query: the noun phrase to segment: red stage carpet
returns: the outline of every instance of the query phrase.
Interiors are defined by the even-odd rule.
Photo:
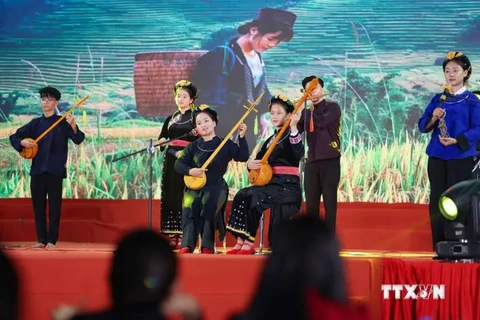
[[[454,319],[471,320],[480,319],[478,303],[477,264],[443,264],[431,261],[431,253],[420,254],[419,251],[428,251],[431,247],[427,206],[421,205],[401,204],[341,203],[338,215],[338,232],[344,250],[343,255],[347,272],[350,299],[367,305],[374,319],[421,319],[420,316],[430,316],[429,320]],[[97,309],[108,305],[107,275],[114,242],[131,229],[147,226],[147,202],[143,200],[113,201],[103,200],[65,200],[62,215],[61,240],[56,248],[48,251],[43,249],[15,249],[7,251],[13,258],[21,273],[24,292],[22,319],[51,319],[50,311],[62,303],[78,304],[85,303],[88,309]],[[232,312],[245,306],[255,286],[264,260],[263,256],[235,257],[220,255],[182,255],[180,259],[180,289],[197,297],[209,319],[223,319]],[[33,216],[29,199],[1,199],[0,204],[0,241],[28,245],[27,241],[35,241]],[[446,285],[446,300],[383,300],[381,285],[386,283],[396,284],[441,283]],[[159,201],[154,201],[153,229],[158,230],[159,222]],[[235,241],[229,237],[226,245],[231,246]],[[218,248],[222,250],[222,244],[218,242]]]

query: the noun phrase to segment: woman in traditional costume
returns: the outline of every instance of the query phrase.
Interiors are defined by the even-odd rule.
[[[202,105],[193,112],[193,121],[201,137],[188,145],[177,158],[175,165],[175,170],[182,175],[187,176],[199,177],[206,174],[206,185],[199,190],[195,190],[185,187],[183,199],[183,214],[182,218],[183,236],[180,253],[191,253],[196,249],[198,236],[201,235],[201,253],[214,254],[215,223],[217,219],[217,215],[225,206],[228,194],[228,187],[226,191],[223,177],[231,160],[246,162],[249,156],[249,150],[245,135],[247,128],[245,124],[240,125],[238,131],[239,135],[238,144],[230,140],[226,142],[206,169],[201,168],[207,160],[222,142],[222,138],[218,137],[215,132],[218,121],[217,113],[206,105]]]
[[[434,251],[437,243],[446,240],[444,232],[445,220],[442,216],[439,207],[439,200],[442,193],[455,184],[472,178],[472,171],[474,164],[474,158],[477,154],[476,146],[480,139],[480,99],[466,88],[466,84],[472,73],[472,66],[467,56],[460,52],[449,52],[444,59],[443,66],[444,77],[448,85],[442,94],[435,94],[418,123],[419,130],[423,133],[431,133],[431,138],[426,150],[428,157],[428,174],[430,185],[430,202],[429,206],[433,247]]]
[[[182,228],[181,224],[183,192],[185,184],[182,176],[174,170],[174,165],[178,155],[189,143],[197,138],[194,134],[190,134],[195,127],[192,120],[192,112],[194,108],[194,102],[197,96],[197,88],[190,81],[184,80],[177,82],[174,88],[174,92],[175,100],[178,110],[168,117],[165,121],[158,139],[160,143],[173,139],[182,138],[171,142],[166,146],[161,147],[161,150],[167,149],[163,159],[161,195],[161,213],[160,217],[161,233],[169,237],[172,248],[179,249],[182,237]]]
[[[304,155],[304,144],[297,128],[297,124],[300,118],[300,114],[292,115],[294,107],[291,101],[286,96],[279,95],[272,97],[269,104],[270,118],[272,124],[275,128],[275,134],[267,139],[254,160],[248,161],[247,165],[249,170],[261,168],[260,160],[264,155],[277,135],[281,130],[286,121],[290,118],[290,126],[276,144],[268,160],[268,164],[273,168],[273,178],[266,186],[253,186],[242,189],[236,194],[233,201],[231,214],[226,229],[237,238],[237,243],[232,250],[227,251],[227,254],[251,254],[255,253],[254,243],[260,219],[265,210],[271,209],[271,218],[269,240],[274,232],[277,226],[282,220],[289,219],[301,210],[302,194],[300,180],[299,163]]]

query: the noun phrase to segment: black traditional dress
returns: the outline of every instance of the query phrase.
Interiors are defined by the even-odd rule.
[[[172,141],[167,147],[163,160],[161,187],[161,232],[170,235],[182,235],[181,219],[182,209],[183,190],[185,186],[182,175],[176,172],[174,168],[176,158],[175,153],[184,149],[189,143],[198,138],[193,135],[189,135],[181,140]],[[164,123],[159,138],[172,139],[182,136],[190,132],[194,129],[191,110],[188,110],[183,114],[179,111],[168,117]]]
[[[243,162],[247,161],[249,156],[248,144],[245,138],[239,138],[239,145],[230,140],[225,144],[208,167],[206,172],[207,180],[206,184],[201,190],[193,190],[186,187],[184,192],[183,201],[183,214],[182,221],[183,231],[182,248],[188,247],[193,251],[196,246],[199,233],[201,237],[202,247],[214,251],[215,222],[217,222],[217,229],[220,228],[223,221],[223,214],[219,215],[224,209],[228,194],[228,188],[223,178],[228,166],[228,163],[232,160]],[[212,140],[206,141],[201,138],[189,144],[179,156],[175,164],[176,171],[183,175],[188,175],[191,168],[200,168],[222,142],[222,138],[214,137]]]
[[[232,209],[227,226],[227,230],[237,237],[254,242],[260,219],[264,210],[271,209],[271,214],[269,230],[269,240],[279,222],[290,218],[301,210],[302,196],[300,181],[299,163],[304,155],[304,146],[299,132],[295,136],[290,135],[290,130],[287,130],[274,148],[268,160],[269,165],[272,167],[273,175],[271,182],[264,186],[252,186],[239,190],[235,196],[232,205]],[[278,129],[275,134],[266,140],[256,157],[257,161],[261,159],[275,138],[279,131]]]

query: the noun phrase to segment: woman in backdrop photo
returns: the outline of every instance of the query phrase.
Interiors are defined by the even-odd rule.
[[[181,138],[161,147],[162,152],[166,148],[163,160],[161,188],[161,212],[160,219],[161,233],[169,237],[171,245],[173,249],[179,249],[182,238],[182,228],[181,224],[183,192],[185,186],[183,176],[175,171],[174,166],[178,155],[189,143],[197,138],[192,132],[194,125],[192,119],[192,112],[197,94],[197,89],[194,84],[187,80],[180,80],[174,87],[174,96],[176,104],[178,108],[172,115],[168,116],[163,125],[159,138],[159,143],[172,139]]]
[[[217,130],[219,135],[226,135],[236,122],[245,112],[243,105],[250,105],[249,101],[253,102],[264,92],[266,93],[258,105],[267,105],[271,97],[267,85],[266,70],[262,56],[263,53],[276,47],[282,42],[287,42],[291,40],[294,34],[293,27],[297,16],[289,11],[275,8],[263,8],[258,13],[254,20],[237,27],[238,35],[223,45],[215,48],[199,58],[197,66],[192,75],[192,80],[197,84],[199,91],[199,104],[204,103],[214,108],[221,121]],[[259,122],[257,117],[248,117],[245,122],[250,129],[246,137],[250,148],[255,148],[258,133],[264,131],[264,127],[257,131]]]
[[[426,150],[428,157],[428,176],[430,184],[430,195],[429,206],[433,247],[434,252],[437,243],[445,240],[444,228],[446,223],[439,209],[439,200],[442,193],[455,184],[472,178],[472,171],[474,164],[474,158],[477,154],[476,146],[480,138],[480,101],[477,96],[468,90],[466,84],[472,73],[472,65],[467,56],[460,52],[449,52],[446,56],[443,63],[443,71],[448,87],[443,94],[435,94],[418,123],[419,130],[423,133],[431,133],[431,137]]]

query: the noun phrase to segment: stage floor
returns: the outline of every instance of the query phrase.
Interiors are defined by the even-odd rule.
[[[89,310],[104,308],[109,304],[109,296],[107,278],[114,244],[131,230],[148,227],[147,200],[107,200],[65,199],[62,206],[62,217],[60,231],[60,241],[55,249],[28,249],[35,241],[35,229],[30,199],[1,199],[0,204],[0,242],[12,250],[6,250],[13,258],[21,273],[24,298],[21,319],[51,319],[50,312],[61,304],[86,305]],[[398,308],[385,306],[382,297],[381,286],[384,280],[386,262],[391,257],[413,262],[432,260],[428,210],[427,205],[367,203],[339,203],[337,218],[337,231],[346,268],[346,274],[350,299],[368,305],[373,320],[382,319],[382,312],[387,315],[395,313]],[[191,254],[180,256],[179,289],[197,298],[206,314],[206,320],[225,319],[229,314],[246,306],[256,285],[265,257],[261,255],[249,256],[228,256],[222,253],[214,255]],[[160,202],[156,199],[153,203],[152,230],[159,230],[160,212]],[[225,246],[232,247],[237,241],[228,233]],[[268,239],[269,215],[267,211],[265,221],[265,239]],[[217,250],[223,251],[223,243],[217,242]],[[257,249],[260,237],[257,233],[256,244]],[[227,213],[230,212],[230,201],[227,205]],[[23,248],[13,246],[23,244]],[[268,247],[268,240],[263,243]]]
[[[94,310],[108,306],[109,296],[107,279],[114,246],[109,244],[69,243],[63,242],[53,249],[31,249],[32,242],[8,242],[3,244],[5,251],[14,261],[21,275],[24,297],[21,319],[34,319],[43,320],[51,319],[51,311],[62,304],[85,305],[88,310]],[[266,257],[261,255],[243,256],[230,256],[220,253],[213,255],[192,254],[188,255],[179,255],[180,263],[179,290],[192,295],[199,301],[206,315],[207,320],[225,319],[229,314],[246,306],[255,288],[260,271]],[[345,262],[350,299],[367,305],[372,315],[372,319],[381,319],[382,310],[381,287],[383,280],[383,258],[392,257],[416,260],[420,259],[431,260],[432,254],[428,253],[365,251],[346,251],[341,254]],[[219,247],[220,252],[224,249]]]

